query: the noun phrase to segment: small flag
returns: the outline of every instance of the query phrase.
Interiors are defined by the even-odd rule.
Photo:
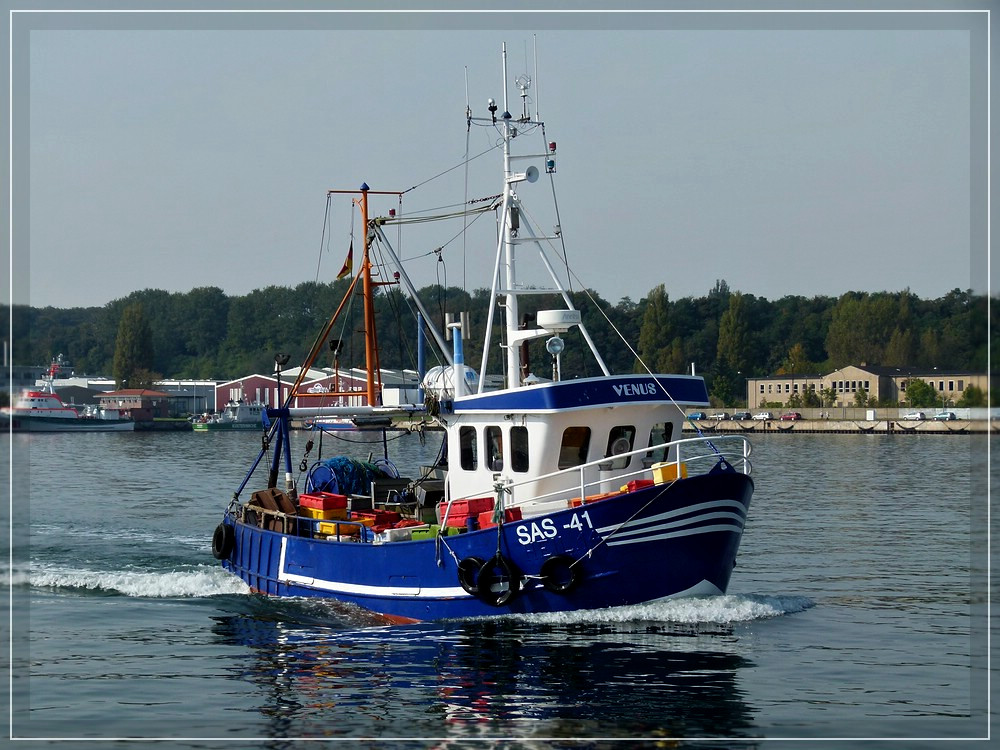
[[[343,278],[352,274],[353,266],[353,241],[352,239],[346,259],[342,268],[336,278],[338,280]]]

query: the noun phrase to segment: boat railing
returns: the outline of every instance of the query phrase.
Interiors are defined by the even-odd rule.
[[[576,466],[514,482],[507,480],[501,481],[500,474],[494,475],[497,480],[495,487],[498,496],[514,497],[516,488],[575,475],[579,478],[572,483],[561,483],[557,489],[542,494],[532,493],[530,500],[507,501],[502,504],[507,507],[563,502],[575,499],[568,496],[579,489],[579,501],[618,493],[620,486],[632,480],[653,479],[669,476],[673,480],[705,473],[723,461],[736,471],[749,475],[752,470],[750,459],[752,445],[746,437],[739,435],[719,435],[721,436],[687,438],[649,446],[611,456],[604,457]],[[628,472],[609,471],[609,463],[642,455],[641,468]],[[448,499],[440,524],[445,523],[453,503],[460,500],[481,496],[480,492]],[[674,456],[668,460],[657,462],[650,458],[657,453]]]
[[[320,520],[253,505],[236,504],[231,504],[229,511],[239,522],[277,532],[290,535],[315,539],[338,540],[350,540],[371,542],[374,536],[370,529],[372,524],[359,521],[342,519]]]

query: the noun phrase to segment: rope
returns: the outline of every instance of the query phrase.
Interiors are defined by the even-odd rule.
[[[420,258],[423,258],[438,253],[453,242],[460,237],[464,238],[469,226],[486,214],[495,210],[495,206],[491,206],[475,211],[476,215],[474,219],[463,227],[463,229],[443,244],[435,248],[424,253],[406,258],[401,258],[399,262],[403,263]],[[442,218],[455,218],[460,214],[455,215]],[[437,219],[429,218],[425,221],[432,221]]]
[[[495,143],[489,148],[481,152],[470,159],[466,158],[461,162],[433,176],[402,191],[401,194],[404,194],[420,187],[464,165],[482,156],[499,147],[500,143]]]
[[[590,557],[598,548],[606,543],[611,539],[652,504],[664,496],[664,494],[671,489],[676,480],[675,480],[664,486],[662,490],[650,498],[648,502],[635,511],[628,519],[620,524],[606,536],[601,538],[599,542],[591,547],[579,557],[574,560],[569,566],[571,568],[579,564],[585,559]],[[541,575],[525,575],[525,580],[541,580]]]
[[[332,196],[328,193],[323,225],[321,236],[320,248],[318,258],[316,276],[315,280],[318,284],[319,279],[321,262],[325,243],[327,244],[326,250],[328,251],[328,246],[327,229],[329,225],[330,219],[331,202]]]

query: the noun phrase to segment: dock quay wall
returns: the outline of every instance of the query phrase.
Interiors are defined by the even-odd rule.
[[[865,434],[964,434],[1000,432],[1000,422],[987,420],[915,421],[904,421],[893,419],[870,420],[858,419],[805,419],[790,421],[775,420],[760,421],[706,420],[696,422],[697,428],[690,421],[684,422],[684,432],[694,433],[699,429],[703,434],[720,433],[754,434],[771,433],[842,433]]]
[[[827,433],[872,434],[951,434],[1000,433],[1000,420],[979,419],[944,421],[904,421],[892,419],[873,420],[855,419],[806,419],[791,421],[775,420],[765,421],[704,420],[696,422],[698,430],[707,435],[714,433],[758,434]],[[436,424],[415,419],[394,421],[394,429],[412,431],[441,429]],[[696,427],[687,420],[682,427],[685,434],[696,434]],[[293,428],[303,429],[306,425],[294,423]]]

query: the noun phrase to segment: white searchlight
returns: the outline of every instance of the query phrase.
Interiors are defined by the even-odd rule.
[[[539,170],[533,166],[529,166],[524,173],[515,173],[510,176],[506,180],[508,184],[512,184],[525,181],[529,183],[533,183],[537,181],[539,176]]]

